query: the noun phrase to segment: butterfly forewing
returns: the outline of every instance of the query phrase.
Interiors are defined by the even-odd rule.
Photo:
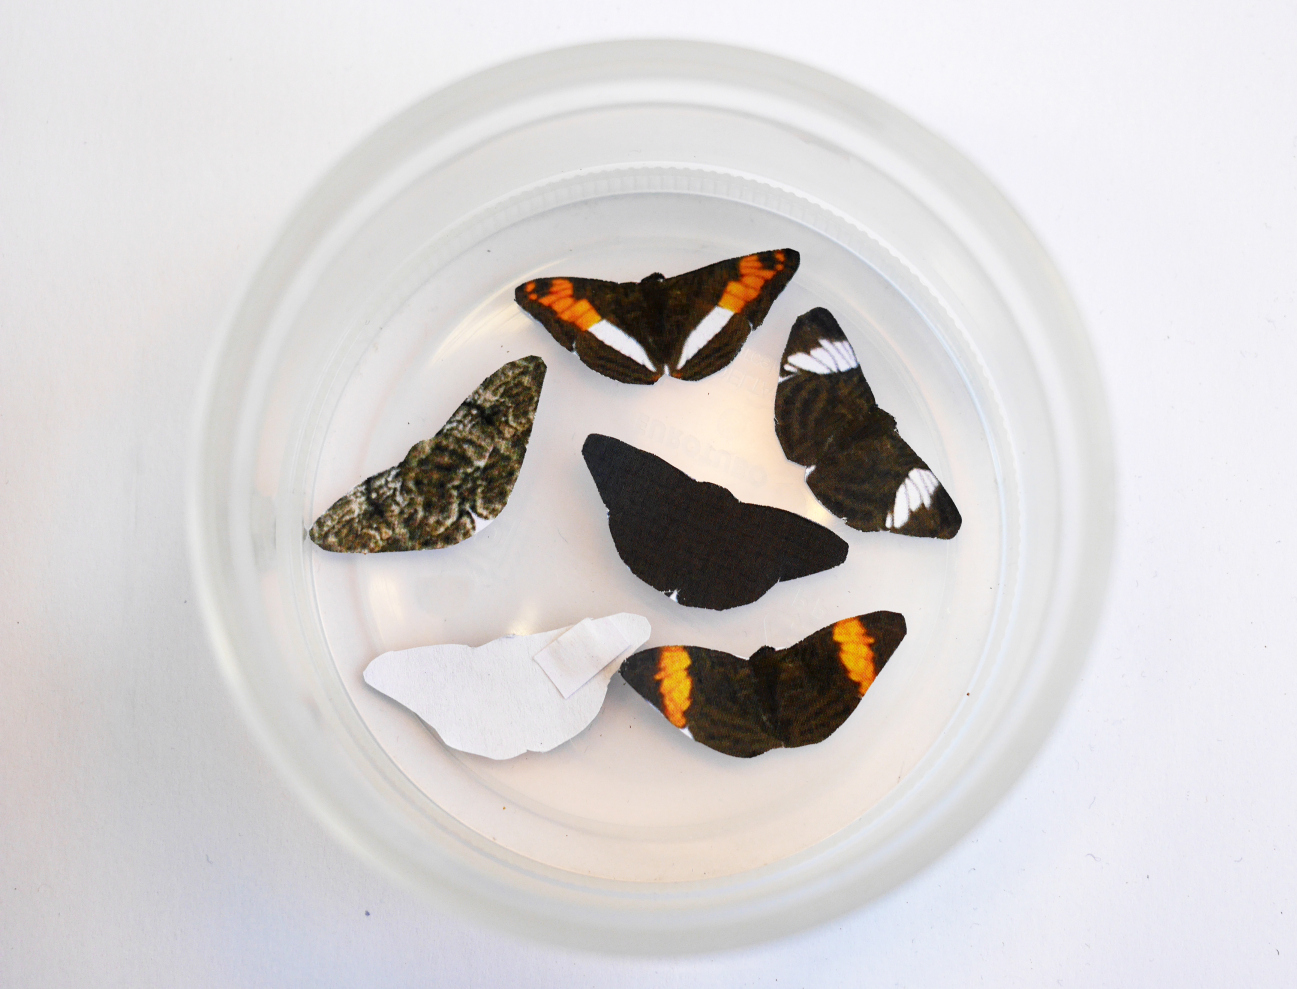
[[[520,306],[544,325],[554,338],[568,350],[574,350],[583,362],[601,374],[626,383],[653,383],[663,374],[664,360],[655,343],[653,330],[662,321],[659,296],[641,283],[618,283],[593,279],[556,277],[536,279],[518,287],[514,296]]]
[[[791,249],[780,249],[729,259],[663,281],[663,346],[673,376],[688,380],[699,380],[727,366],[739,352],[751,331],[762,323],[771,305],[797,270],[800,255]]]
[[[833,638],[834,625],[815,633],[788,649],[774,650],[767,647],[752,656],[751,661],[771,686],[770,708],[776,732],[787,747],[795,747],[822,741],[840,726],[857,706],[859,695],[847,672],[838,661],[838,647]]]
[[[807,483],[819,501],[851,527],[864,531],[887,530],[907,535],[949,538],[956,534],[962,521],[953,501],[927,465],[899,435],[894,419],[876,405],[853,349],[833,316],[823,308],[807,312],[794,323],[782,360],[775,402],[776,433],[787,458],[807,467]]]
[[[767,709],[761,702],[761,692],[755,669],[747,662],[724,652],[696,647],[666,646],[643,651],[627,659],[621,667],[621,675],[638,693],[655,706],[677,728],[687,731],[694,740],[730,756],[751,757],[783,744],[772,730]]]
[[[877,612],[840,620],[782,651],[754,655],[753,662],[767,667],[775,679],[774,719],[777,733],[787,747],[815,744],[827,738],[850,716],[906,633],[904,617],[894,612]]]
[[[820,307],[801,315],[794,323],[781,359],[780,380],[797,373],[807,373],[822,376],[841,373],[859,377],[863,403],[874,405],[873,395],[863,377],[856,354],[836,320],[827,309]]]

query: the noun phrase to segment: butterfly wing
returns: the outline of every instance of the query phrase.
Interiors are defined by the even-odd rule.
[[[764,689],[752,664],[724,652],[696,647],[666,646],[639,651],[621,665],[621,676],[646,700],[655,706],[671,723],[697,741],[727,755],[749,758],[783,744],[772,728],[767,697],[770,691]]]
[[[899,613],[881,611],[842,620],[816,632],[784,651],[764,647],[749,660],[759,681],[772,684],[774,732],[788,748],[812,744],[825,740],[849,717],[906,634],[905,620]]]
[[[682,582],[680,574],[690,566],[688,536],[680,521],[689,518],[696,499],[694,489],[698,482],[665,461],[614,438],[592,433],[583,444],[582,453],[601,498],[608,510],[609,529],[619,555],[636,576],[667,595],[677,594]]]
[[[518,304],[541,323],[562,346],[576,353],[585,364],[601,374],[625,383],[652,384],[665,372],[664,358],[658,351],[654,330],[661,322],[660,297],[655,290],[656,281],[647,278],[644,283],[618,283],[593,279],[556,277],[535,279],[517,287],[515,297]]]
[[[735,358],[751,331],[761,324],[772,304],[797,270],[800,255],[789,248],[732,258],[662,281],[662,319],[657,344],[673,377],[696,381],[724,368]]]
[[[859,367],[854,351],[831,314],[826,309],[817,308],[798,318],[794,323],[781,362],[775,402],[775,423],[777,437],[788,459],[805,466],[814,466],[833,437],[876,407],[873,394]]]
[[[927,465],[899,435],[892,424],[861,432],[846,449],[830,451],[807,476],[807,483],[815,497],[831,512],[846,521],[848,525],[862,531],[890,531],[905,535],[950,539],[960,530],[962,518],[953,500]]]
[[[806,313],[795,322],[781,362],[781,377],[776,390],[775,413],[777,435],[788,459],[808,467],[807,484],[822,504],[852,527],[863,531],[887,530],[907,535],[952,538],[963,522],[954,502],[932,471],[898,433],[894,418],[877,406],[850,344],[831,313],[821,308]]]
[[[591,434],[582,451],[609,514],[609,528],[620,557],[638,577],[685,606],[722,610],[754,602],[776,583],[838,566],[846,558],[847,543],[829,530],[798,515],[771,507],[744,504],[721,486],[694,480],[662,459],[610,437]]]
[[[472,515],[484,521],[494,520],[503,511],[520,473],[534,424],[535,413],[540,393],[539,382],[533,383],[535,378],[524,375],[514,375],[493,405],[489,406],[495,438],[493,448],[480,469],[472,474],[460,489]],[[538,362],[541,382],[544,375],[544,366],[539,357],[529,359]]]
[[[488,377],[461,405],[436,435],[413,446],[400,464],[371,477],[334,503],[310,528],[310,539],[324,549],[336,552],[368,553],[443,548],[468,538],[503,510],[522,466],[546,370],[543,359],[532,355],[505,365]]]

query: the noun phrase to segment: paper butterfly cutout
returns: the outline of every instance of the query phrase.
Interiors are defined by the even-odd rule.
[[[746,661],[725,652],[693,646],[663,646],[642,651],[625,660],[621,667],[622,677],[673,724],[694,740],[727,755],[748,758],[778,747],[795,747],[818,743],[831,735],[851,714],[906,634],[906,620],[898,613],[881,611],[839,621],[818,631],[789,648],[777,650],[765,645]]]
[[[776,583],[836,567],[846,559],[848,544],[829,530],[806,518],[777,508],[744,503],[720,485],[696,481],[662,459],[611,437],[592,433],[585,442],[582,453],[608,512],[609,527],[617,552],[635,575],[684,606],[723,610],[755,601]]]
[[[497,517],[504,508],[522,467],[546,370],[543,359],[531,355],[506,364],[489,376],[460,406],[434,437],[414,445],[400,464],[369,478],[337,501],[310,527],[310,539],[324,549],[336,552],[367,553],[445,548],[467,539]]]
[[[622,613],[561,629],[524,636],[506,636],[476,648],[463,645],[434,645],[384,653],[372,661],[363,673],[367,684],[416,713],[451,748],[499,760],[511,758],[528,751],[545,752],[574,737],[588,726],[601,709],[610,680],[623,659],[646,641],[652,629],[643,616]],[[565,693],[564,682],[574,688]]]
[[[735,358],[751,331],[761,324],[770,307],[799,266],[798,252],[786,248],[723,261],[670,278],[655,272],[639,282],[622,283],[574,277],[537,278],[516,288],[517,304],[538,320],[564,348],[575,351],[584,364],[606,376],[625,383],[652,384],[665,374],[688,380],[699,380],[727,366]]]
[[[818,307],[796,319],[783,355],[775,400],[776,435],[788,459],[807,467],[806,482],[820,503],[850,526],[861,531],[885,530],[908,535],[949,539],[959,531],[962,520],[953,500],[928,466],[898,434],[895,419],[877,405],[851,346],[830,311]]]

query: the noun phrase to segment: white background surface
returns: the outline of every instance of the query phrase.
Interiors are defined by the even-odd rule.
[[[0,986],[860,986],[1282,986],[1297,983],[1297,859],[1292,768],[1297,731],[1293,426],[1297,409],[1297,10],[1292,4],[1003,2],[823,3],[446,3],[274,2],[73,4],[11,0],[0,12]],[[215,670],[191,592],[182,528],[182,480],[194,387],[225,310],[287,212],[340,153],[425,92],[491,63],[551,46],[620,36],[676,36],[741,44],[800,59],[874,90],[950,140],[999,183],[1053,253],[1089,321],[1116,423],[1121,492],[1119,541],[1110,599],[1089,666],[1057,731],[1011,795],[944,858],[891,895],[823,929],[753,950],[679,960],[605,958],[520,943],[435,910],[350,857],[287,792],[247,735]]]

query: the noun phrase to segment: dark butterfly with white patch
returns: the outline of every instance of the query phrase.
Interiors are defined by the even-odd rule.
[[[881,611],[839,621],[780,651],[764,645],[746,661],[721,651],[691,646],[663,646],[642,651],[628,658],[619,669],[623,678],[673,724],[695,740],[727,755],[747,758],[775,748],[815,744],[829,737],[852,713],[907,632],[903,615]]]
[[[908,535],[949,539],[959,531],[962,520],[953,500],[928,466],[899,435],[894,418],[877,405],[851,345],[829,311],[819,307],[796,319],[783,355],[775,400],[775,430],[787,458],[806,467],[806,482],[820,503],[850,526],[861,531],[885,530]]]
[[[729,259],[670,278],[655,272],[637,283],[568,277],[537,278],[516,288],[517,304],[538,320],[564,348],[575,351],[585,364],[600,373],[623,383],[652,384],[665,374],[687,380],[699,380],[727,366],[735,358],[751,331],[761,324],[773,302],[799,267],[798,252],[784,249]]]
[[[592,433],[585,442],[582,452],[608,513],[609,529],[618,553],[634,574],[684,606],[722,610],[754,602],[776,583],[836,567],[846,559],[848,544],[829,530],[806,518],[777,508],[743,503],[721,485],[696,481],[662,459],[611,437]]]
[[[497,517],[504,508],[521,469],[547,367],[539,356],[529,356],[506,364],[489,376],[460,406],[434,437],[414,445],[400,464],[367,479],[337,501],[311,526],[310,539],[324,549],[336,552],[369,553],[444,548],[467,539]]]

